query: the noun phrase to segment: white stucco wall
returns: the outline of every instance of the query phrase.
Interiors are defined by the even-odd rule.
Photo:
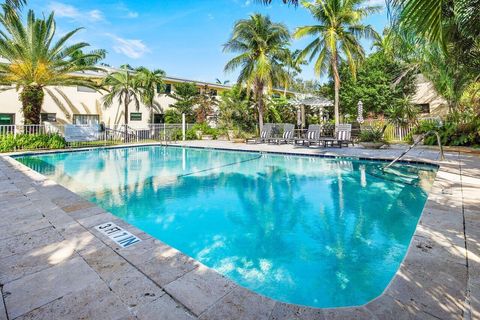
[[[47,113],[55,113],[58,124],[72,123],[74,115],[99,115],[99,121],[104,123],[108,126],[124,123],[124,107],[119,105],[117,99],[111,107],[104,108],[102,98],[103,94],[98,92],[82,92],[76,87],[47,87],[42,112]],[[151,116],[152,113],[164,113],[175,100],[165,95],[163,95],[156,99],[159,107],[152,110],[142,105],[137,111],[133,102],[129,107],[129,112],[140,112],[142,113],[142,121],[129,121],[129,126],[139,128],[144,127],[152,121]],[[19,101],[18,92],[14,90],[4,91],[0,93],[0,113],[15,114],[15,124],[23,124],[23,116],[21,112],[21,102]]]
[[[443,97],[438,94],[431,82],[421,74],[416,77],[416,84],[417,88],[416,92],[411,99],[411,102],[415,104],[430,104],[430,114],[425,114],[425,116],[437,116],[444,117],[448,112],[448,108],[447,101]]]

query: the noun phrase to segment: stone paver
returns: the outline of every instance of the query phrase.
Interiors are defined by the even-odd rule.
[[[77,257],[63,263],[36,273],[28,275],[22,278],[6,284],[3,289],[7,311],[10,318],[13,319],[44,305],[65,295],[85,288],[96,283],[100,284],[100,278],[81,258]]]
[[[236,320],[247,320],[251,319],[268,320],[272,312],[275,302],[275,301],[255,294],[251,291],[241,287],[237,287],[216,303],[199,317],[199,319],[206,320],[221,320],[225,319]]]
[[[114,295],[110,294],[109,288],[105,285],[93,285],[76,292],[71,293],[42,306],[16,319],[21,320],[48,319],[76,320],[79,319],[103,319],[116,320],[124,319],[132,316],[127,307]]]
[[[0,302],[0,319],[35,319],[196,319],[371,319],[480,319],[480,164],[479,156],[449,153],[446,161],[442,162],[407,255],[399,271],[383,295],[363,306],[346,308],[316,309],[277,302],[240,287],[224,277],[158,240],[106,212],[72,192],[11,159],[0,157],[0,280],[6,308],[4,313]],[[290,146],[249,145],[215,141],[187,142],[189,146],[322,155],[392,159],[403,150],[394,146],[385,150],[367,150],[358,148],[324,149],[294,148]],[[111,240],[94,230],[94,226],[107,221],[114,222],[141,238],[143,242],[126,249],[120,248]],[[436,149],[415,149],[405,158],[410,160],[433,161],[440,159]]]
[[[165,291],[173,296],[195,314],[198,316],[231,291],[235,286],[235,284],[221,275],[212,270],[202,266],[197,268],[165,286]]]
[[[196,318],[187,311],[183,306],[177,303],[168,295],[164,295],[158,299],[138,309],[136,313],[136,317],[140,320],[162,319],[163,320],[192,320]]]

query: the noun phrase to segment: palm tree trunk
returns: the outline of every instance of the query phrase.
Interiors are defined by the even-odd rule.
[[[25,86],[20,94],[20,100],[22,103],[22,110],[24,117],[24,124],[28,125],[35,124],[40,124],[40,115],[44,97],[43,87],[36,85],[28,85],[30,86]]]
[[[128,92],[127,94],[124,101],[124,142],[127,142],[128,130],[128,124],[129,106],[130,100]]]
[[[338,57],[336,53],[334,53],[332,59],[332,68],[334,80],[334,90],[335,94],[334,99],[334,104],[335,122],[335,126],[339,126],[339,116],[340,118],[339,109],[339,98],[340,82],[340,78],[338,70]]]
[[[257,102],[258,116],[259,129],[260,133],[263,131],[263,124],[264,126],[263,120],[264,112],[263,93],[263,83],[257,83],[256,86],[256,94],[255,92]]]

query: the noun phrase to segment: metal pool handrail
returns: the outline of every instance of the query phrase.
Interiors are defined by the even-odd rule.
[[[440,137],[437,131],[432,130],[422,135],[408,148],[399,156],[382,169],[382,171],[386,170],[403,157],[412,149],[416,146],[427,136],[431,134],[435,134],[437,138],[437,143],[439,147],[441,156],[439,159],[443,161],[445,158],[443,148]]]

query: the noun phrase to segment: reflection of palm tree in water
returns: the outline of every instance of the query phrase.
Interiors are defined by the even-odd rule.
[[[411,220],[417,218],[425,199],[423,194],[410,185],[394,184],[389,183],[387,189],[384,181],[370,177],[370,184],[361,189],[361,176],[357,167],[355,173],[341,174],[330,184],[331,206],[322,207],[320,212],[319,219],[308,221],[302,226],[312,238],[317,240],[322,246],[318,248],[312,248],[315,258],[327,259],[330,263],[329,268],[332,276],[319,279],[312,277],[312,281],[318,281],[320,286],[324,288],[335,287],[343,288],[344,293],[338,299],[348,299],[347,295],[357,295],[382,289],[377,281],[384,281],[385,285],[394,273],[388,273],[377,272],[380,265],[387,267],[397,267],[402,259],[416,225]],[[359,163],[353,163],[355,168]]]

